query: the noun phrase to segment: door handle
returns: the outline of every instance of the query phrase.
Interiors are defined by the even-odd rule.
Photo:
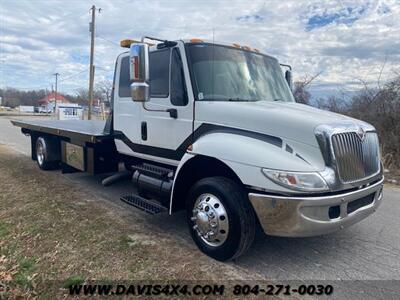
[[[169,112],[170,117],[176,119],[178,116],[177,109],[173,108],[165,110],[168,112]]]
[[[147,122],[142,122],[141,125],[141,134],[142,140],[147,140]]]

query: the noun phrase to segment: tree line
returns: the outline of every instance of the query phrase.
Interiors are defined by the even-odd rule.
[[[40,106],[38,101],[42,99],[54,91],[44,89],[34,90],[21,90],[10,87],[0,89],[0,97],[2,97],[2,106],[14,108],[21,105],[34,106]],[[112,89],[112,83],[109,81],[102,81],[97,83],[94,90],[94,99],[97,100],[97,99],[107,104],[110,102]],[[68,93],[58,92],[58,94],[66,98],[69,102],[73,103],[77,103],[84,106],[88,105],[89,99],[89,93],[88,89],[81,88],[72,93]]]

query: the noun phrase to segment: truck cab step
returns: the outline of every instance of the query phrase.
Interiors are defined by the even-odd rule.
[[[154,178],[161,179],[165,179],[172,178],[174,173],[172,169],[170,169],[150,164],[146,163],[142,163],[144,164],[134,165],[133,164],[132,169],[136,170],[143,174]]]
[[[129,195],[123,196],[120,199],[126,203],[133,206],[138,208],[152,215],[160,213],[168,211],[167,210],[167,208],[158,203],[155,202],[151,200],[146,199],[137,195],[131,194],[133,195]]]

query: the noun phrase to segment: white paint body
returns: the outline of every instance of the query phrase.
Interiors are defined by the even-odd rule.
[[[261,172],[261,168],[308,172],[315,171],[320,172],[325,169],[325,164],[315,136],[314,130],[318,125],[339,123],[344,124],[357,124],[372,127],[364,122],[341,115],[321,110],[301,104],[290,102],[270,102],[266,101],[250,102],[233,102],[195,101],[184,44],[181,40],[177,45],[182,56],[185,80],[189,100],[186,106],[173,106],[169,98],[152,98],[144,104],[132,101],[131,97],[119,97],[119,87],[121,60],[130,54],[124,53],[118,57],[116,67],[114,99],[114,129],[121,132],[133,143],[145,146],[167,149],[173,152],[198,128],[203,124],[210,124],[232,128],[273,136],[283,140],[281,148],[251,137],[237,133],[212,132],[199,137],[193,144],[189,156],[200,155],[212,157],[222,161],[232,169],[245,185],[268,191],[287,192],[287,189],[267,179]],[[120,140],[116,140],[117,149],[120,153],[174,166],[180,166],[190,160],[187,156],[177,159],[173,159],[141,152],[134,151]],[[172,108],[177,109],[178,119],[171,118],[167,112],[149,111],[147,109],[157,110]],[[148,140],[143,140],[141,136],[141,122],[147,122]],[[292,153],[285,151],[286,144],[293,149]],[[296,154],[301,155],[304,159],[298,158]]]

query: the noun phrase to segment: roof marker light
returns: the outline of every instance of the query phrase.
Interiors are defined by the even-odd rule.
[[[201,39],[197,38],[194,38],[190,39],[190,42],[193,43],[201,43],[204,41]]]
[[[125,39],[120,41],[120,46],[126,48],[130,48],[131,44],[136,43],[142,43],[141,41],[129,39]],[[150,45],[148,46],[153,46],[154,44],[146,42],[143,43]]]
[[[133,43],[138,43],[140,42],[135,40],[129,39],[125,39],[120,41],[120,46],[126,48],[130,48],[130,45]]]

